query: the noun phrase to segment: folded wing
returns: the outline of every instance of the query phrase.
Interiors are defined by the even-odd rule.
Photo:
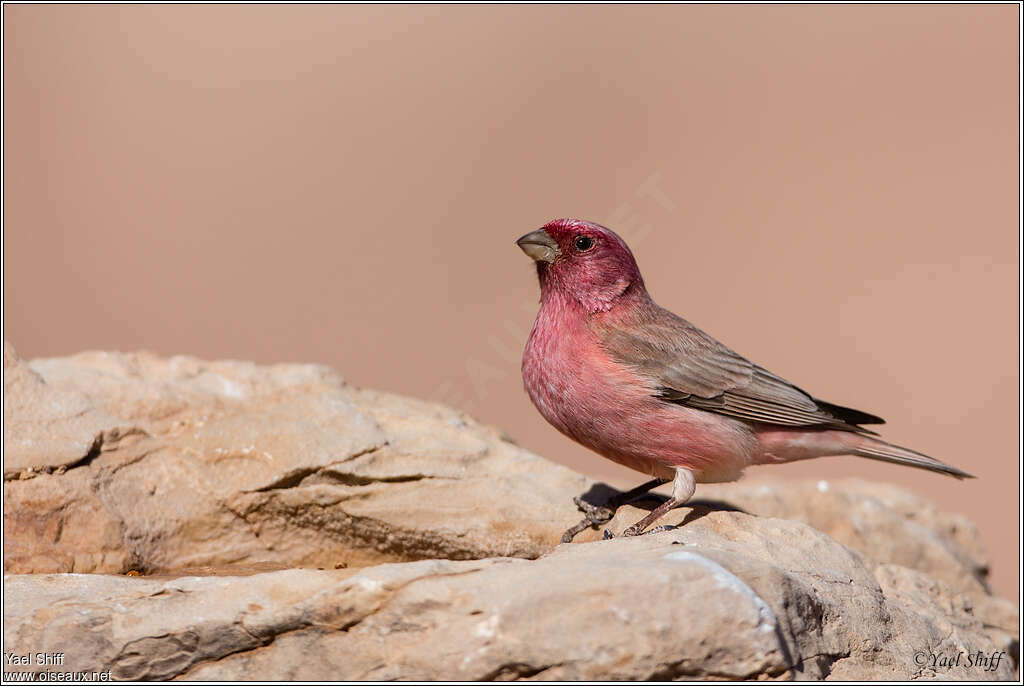
[[[829,428],[868,433],[860,424],[881,424],[885,421],[874,415],[818,400],[799,388],[739,355],[675,314],[654,305],[628,324],[599,321],[592,324],[604,348],[615,360],[633,367],[654,380],[658,397],[665,401],[753,422],[784,426]]]

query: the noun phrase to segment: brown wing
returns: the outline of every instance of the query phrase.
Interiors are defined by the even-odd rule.
[[[882,419],[870,414],[817,400],[799,388],[739,355],[678,316],[655,305],[643,317],[629,323],[628,329],[601,325],[600,321],[593,326],[604,347],[613,358],[654,379],[659,389],[658,397],[666,401],[749,421],[786,426],[811,426],[873,433],[856,425],[885,423]]]

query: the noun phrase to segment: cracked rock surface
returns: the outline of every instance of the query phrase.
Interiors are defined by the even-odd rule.
[[[67,670],[111,672],[114,679],[433,679],[456,680],[515,679],[1012,679],[1016,672],[1018,609],[990,592],[987,559],[971,523],[898,488],[857,482],[700,486],[695,503],[672,512],[665,523],[686,525],[636,539],[599,540],[602,532],[587,529],[573,544],[557,545],[562,531],[581,517],[570,498],[583,492],[600,504],[609,489],[531,454],[458,412],[425,402],[350,387],[327,368],[309,365],[270,365],[97,352],[26,363],[5,343],[5,651],[65,653]],[[621,509],[607,527],[618,533],[656,504],[651,497]],[[1004,655],[991,669],[967,663],[977,652]]]
[[[585,490],[586,478],[545,461],[452,409],[407,398],[352,388],[327,368],[313,365],[258,366],[242,362],[205,362],[186,357],[160,358],[149,354],[89,353],[25,363],[5,343],[5,563],[7,572],[148,572],[242,564],[325,567],[429,558],[470,559],[494,556],[537,557],[560,539],[549,523],[574,519],[577,510],[564,494]],[[62,409],[73,397],[74,413]]]

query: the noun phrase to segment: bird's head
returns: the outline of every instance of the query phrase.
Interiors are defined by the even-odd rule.
[[[642,278],[633,256],[625,242],[611,230],[593,223],[576,219],[557,219],[518,239],[516,244],[536,262],[543,297],[556,293],[570,296],[591,313],[609,310],[620,297],[629,290],[645,292]]]

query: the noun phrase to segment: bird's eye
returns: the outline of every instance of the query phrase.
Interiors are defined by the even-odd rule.
[[[590,250],[594,244],[594,240],[587,236],[581,235],[574,238],[574,247],[580,252],[584,252]]]

